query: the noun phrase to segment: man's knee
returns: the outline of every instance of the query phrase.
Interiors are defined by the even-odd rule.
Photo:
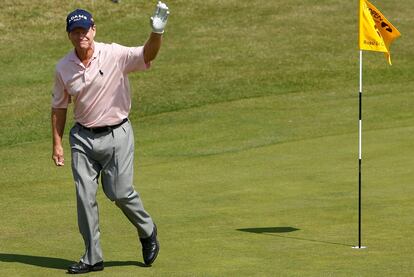
[[[114,202],[118,204],[126,203],[137,196],[137,194],[135,190],[134,190],[132,186],[127,188],[123,187],[124,188],[119,188],[115,186],[115,190],[104,190],[105,194],[107,198]]]

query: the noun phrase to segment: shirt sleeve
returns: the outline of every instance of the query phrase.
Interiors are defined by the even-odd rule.
[[[134,47],[127,47],[117,44],[113,43],[112,46],[114,54],[118,56],[118,62],[121,69],[124,73],[128,73],[136,71],[142,71],[147,69],[150,67],[150,63],[146,64],[144,60],[144,46]]]
[[[67,108],[69,103],[71,102],[70,96],[67,92],[64,86],[64,83],[58,71],[56,70],[54,82],[54,85],[52,93],[52,108]]]

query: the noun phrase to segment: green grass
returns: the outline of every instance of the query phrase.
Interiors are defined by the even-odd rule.
[[[143,268],[138,240],[131,224],[100,189],[98,193],[105,271],[91,275],[120,276],[413,276],[411,230],[413,223],[413,153],[414,117],[411,104],[414,66],[412,16],[413,1],[372,1],[403,34],[392,46],[393,67],[388,66],[382,54],[364,52],[363,151],[363,244],[369,247],[363,250],[351,249],[357,244],[358,124],[358,96],[357,1],[290,1],[178,0],[169,2],[171,13],[162,49],[150,71],[130,76],[133,98],[132,120],[136,139],[136,186],[143,198],[145,206],[157,222],[161,244],[160,256],[151,268]],[[92,10],[98,27],[97,40],[132,45],[143,44],[149,33],[148,18],[156,2],[124,0],[117,6],[108,1],[6,0],[2,4],[0,58],[0,211],[0,276],[62,276],[69,264],[78,260],[83,250],[83,242],[77,229],[75,193],[69,165],[70,155],[66,136],[64,140],[67,166],[57,169],[51,162],[50,99],[55,63],[72,48],[64,31],[66,14],[79,6]],[[66,135],[73,122],[69,116]]]

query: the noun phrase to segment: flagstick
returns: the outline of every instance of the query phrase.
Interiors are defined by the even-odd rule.
[[[365,246],[361,246],[361,236],[362,209],[362,175],[362,50],[360,50],[360,71],[359,92],[359,171],[358,186],[359,190],[358,197],[358,246],[352,247],[357,249],[366,248]]]

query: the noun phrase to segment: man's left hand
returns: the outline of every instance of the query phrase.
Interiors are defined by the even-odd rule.
[[[150,19],[150,23],[154,33],[163,34],[164,32],[165,26],[166,26],[169,14],[169,10],[168,6],[164,3],[160,1],[159,1],[153,16]]]

